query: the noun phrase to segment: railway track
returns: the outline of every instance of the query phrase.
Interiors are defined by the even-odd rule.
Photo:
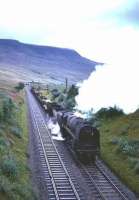
[[[82,163],[78,160],[75,158],[78,165],[80,169],[81,173],[86,180],[87,183],[92,192],[92,196],[96,197],[95,198],[95,199],[112,200],[130,200],[137,199],[133,196],[134,197],[129,196],[124,192],[123,192],[121,188],[117,186],[107,174],[103,168],[105,168],[104,167],[99,160],[96,160],[96,162],[92,164],[93,163],[91,163],[87,165]]]
[[[98,200],[98,199],[107,200],[135,200],[136,198],[130,194],[128,194],[125,192],[123,190],[122,186],[119,185],[112,181],[112,176],[108,176],[104,169],[102,169],[106,167],[97,159],[95,163],[85,164],[81,163],[77,158],[73,151],[68,147],[68,149],[72,154],[77,165],[80,170],[80,171],[86,182],[92,194],[91,193],[92,198],[89,199],[93,199]],[[63,158],[67,155],[65,154],[64,156],[64,149],[65,148],[61,149],[61,146],[58,150],[62,156]],[[68,165],[67,161],[65,159],[63,164]]]
[[[84,170],[88,176],[89,177],[89,181],[95,185],[96,189],[102,198],[102,199],[107,200],[126,200],[128,199],[117,187],[111,180],[104,172],[97,163],[89,166],[83,166]]]
[[[74,160],[77,164],[83,177],[84,177],[88,186],[92,192],[92,197],[97,200],[97,199],[108,200],[136,200],[136,198],[133,194],[123,191],[123,189],[121,185],[115,181],[111,180],[114,178],[112,174],[110,175],[107,174],[104,168],[106,167],[105,165],[101,163],[101,161],[97,158],[95,163],[85,164],[84,164],[81,162],[79,160],[76,156],[74,152],[68,147],[68,149],[72,154],[74,158]]]
[[[63,153],[64,153],[64,148],[62,153],[60,151],[51,138],[50,133],[46,125],[44,118],[36,101],[30,92],[28,92],[29,101],[34,129],[34,133],[37,138],[38,142],[38,150],[40,155],[42,168],[47,187],[48,195],[48,199],[53,200],[62,200],[86,199],[79,186],[77,182],[75,177],[72,176],[72,172],[67,162],[66,157]],[[85,165],[78,160],[76,158],[75,160],[77,163],[79,169],[87,184],[85,185],[91,190],[92,196],[89,200],[95,199],[95,200],[99,199],[108,200],[132,200],[135,198],[131,198],[126,194],[118,187],[114,183],[111,178],[108,177],[103,168],[101,162],[97,161],[95,164],[91,164]]]
[[[75,179],[71,178],[69,173],[67,169],[64,164],[60,156],[52,139],[51,138],[50,133],[45,123],[44,119],[36,102],[30,93],[31,92],[26,92],[28,93],[29,103],[29,107],[30,105],[32,119],[35,132],[34,134],[36,135],[39,142],[38,145],[39,154],[40,154],[42,168],[44,176],[44,179],[46,179],[48,194],[48,199],[53,200],[75,200],[84,199]]]
[[[137,199],[133,193],[129,190],[126,187],[126,186],[121,183],[116,176],[114,176],[110,170],[110,169],[107,168],[103,161],[99,158],[97,158],[96,161],[96,166],[101,173],[113,187],[118,194],[119,192],[119,196],[123,199],[133,200],[137,200]]]

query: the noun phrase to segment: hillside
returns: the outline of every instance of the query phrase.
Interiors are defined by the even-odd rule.
[[[67,76],[71,82],[76,82],[87,78],[91,71],[95,70],[95,66],[100,63],[98,63],[85,58],[80,55],[75,51],[70,49],[61,48],[46,46],[33,45],[29,44],[25,44],[15,40],[4,39],[0,39],[0,70],[8,72],[8,73],[16,75],[17,80],[19,78],[25,80],[38,80],[42,79],[42,81],[48,81],[63,82]]]

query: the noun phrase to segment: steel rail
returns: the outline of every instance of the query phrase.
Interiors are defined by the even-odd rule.
[[[124,200],[128,200],[128,199],[119,189],[112,181],[104,171],[104,170],[101,169],[97,161],[96,163],[95,163],[97,167],[99,170],[109,182],[113,187],[119,194],[122,198]]]
[[[32,108],[31,106],[31,110],[33,114],[34,119],[33,119],[37,128],[37,129],[39,136],[39,137],[42,147],[45,158],[45,159],[48,169],[51,179],[54,191],[55,195],[57,200],[60,200],[56,187],[56,185],[51,171],[48,159],[47,160],[47,155],[46,154],[44,145],[42,139],[40,131],[38,125],[36,121],[36,119],[34,115],[34,113],[32,109]]]
[[[107,200],[97,185],[95,181],[88,171],[84,165],[80,163],[81,166],[86,173],[93,184],[101,197],[103,200]]]
[[[103,179],[107,182],[105,182],[105,186],[104,184],[103,186],[104,182],[102,182],[102,186],[101,184],[100,186],[101,182],[98,182],[99,183],[99,187],[97,183],[98,180],[99,178],[98,178],[95,180],[94,180],[96,185],[97,185],[100,191],[101,191],[102,188],[102,192],[105,199],[119,199],[117,200],[121,199],[128,200],[120,191],[115,185],[100,168],[100,166],[99,168],[96,164],[88,167],[86,165],[85,169],[92,178],[95,179],[92,177],[95,176],[97,174],[98,176],[99,177],[100,176],[100,178],[105,178]],[[112,190],[116,192],[112,193],[114,192],[108,194],[109,197],[107,197],[108,189],[111,190],[109,189],[114,189]],[[104,191],[105,187],[106,184],[108,186],[109,184],[110,188],[106,188],[106,191],[105,189]],[[99,172],[101,175],[102,173],[102,177],[97,173]],[[95,173],[94,175],[90,174],[92,173]],[[95,169],[95,172],[94,171]]]
[[[45,155],[45,159],[48,167],[48,170],[49,170],[50,175],[52,177],[53,187],[56,195],[56,198],[59,199],[59,195],[58,195],[58,192],[56,191],[57,190],[56,183],[55,183],[55,180],[51,171],[51,168],[49,164],[49,161],[48,161],[47,154],[46,154],[45,148],[43,143],[42,136],[41,136],[40,130],[39,130],[38,122],[37,123],[36,116],[41,118],[41,120],[43,127],[45,127],[46,130],[47,130],[48,135],[51,142],[52,143],[54,149],[55,149],[55,151],[59,159],[59,161],[61,162],[61,164],[66,174],[67,177],[70,183],[71,186],[75,195],[77,200],[80,200],[80,198],[77,191],[76,190],[75,186],[74,185],[70,177],[70,176],[65,166],[65,167],[63,162],[57,150],[56,147],[52,139],[51,139],[50,133],[46,124],[45,123],[43,116],[42,116],[42,113],[40,111],[37,106],[34,107],[34,110],[32,105],[34,105],[35,102],[35,105],[37,105],[34,99],[33,99],[34,101],[34,104],[32,100],[32,105],[30,104],[33,115],[34,116],[35,123],[39,134],[40,140],[41,141],[42,147],[43,148],[44,154]],[[30,96],[30,94],[28,94],[30,96],[30,98],[33,98]],[[36,108],[35,107],[36,107]],[[36,111],[37,111],[37,112]],[[37,114],[37,115],[36,115]]]

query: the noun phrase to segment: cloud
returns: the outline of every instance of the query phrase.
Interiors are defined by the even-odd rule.
[[[132,19],[136,18],[137,12],[134,13],[135,4],[131,4],[129,0],[116,0],[118,1],[107,0],[101,1],[103,0],[72,0],[68,1],[62,0],[57,1],[57,0],[12,0],[13,1],[5,0],[0,0],[0,36],[4,38],[5,37],[17,39],[24,42],[31,43],[56,46],[67,47],[75,49],[85,56],[102,62],[111,60],[113,56],[111,52],[114,52],[115,45],[117,46],[116,40],[118,40],[120,44],[124,38],[123,31],[124,28],[130,29],[129,26],[131,26],[131,22],[128,25],[127,21],[132,21],[132,20],[125,21],[120,19],[122,15],[124,20],[128,18]],[[120,24],[122,20],[122,27]],[[131,2],[136,2],[135,0]]]
[[[139,0],[135,0],[129,1],[131,0],[126,0],[122,6],[118,6],[120,7],[115,9],[110,10],[107,12],[100,14],[100,15],[99,19],[102,20],[106,21],[110,21],[114,23],[115,23],[116,26],[127,26],[125,25],[135,26],[139,27]]]
[[[75,0],[77,1],[72,0],[68,1],[62,0],[56,1],[58,0],[23,0],[25,1],[19,0],[11,0],[13,1],[5,0],[6,1],[0,0],[0,26],[9,30],[16,32],[16,31],[22,33],[22,31],[26,33],[32,33],[32,36],[35,30],[39,35],[42,30],[45,34],[47,31],[54,32],[59,32],[59,30],[67,29],[73,32],[73,27],[77,32],[78,25],[84,27],[85,23],[91,20],[92,23],[95,23],[95,20],[101,15],[105,14],[111,10],[115,9],[116,10],[119,6],[124,4],[125,0],[119,0],[115,1],[107,0],[103,1],[99,0],[98,1],[92,0]]]
[[[124,16],[126,21],[127,19],[127,22],[131,22],[129,23],[137,26],[139,26],[139,1],[135,3],[130,7],[129,11],[125,11],[123,14],[123,18]]]

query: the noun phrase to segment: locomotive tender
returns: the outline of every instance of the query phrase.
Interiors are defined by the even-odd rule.
[[[91,123],[80,117],[75,116],[74,113],[66,111],[60,111],[58,112],[57,113],[57,119],[61,129],[61,131],[66,139],[70,145],[73,151],[77,153],[77,154],[80,158],[84,158],[95,159],[96,155],[98,155],[100,151],[100,136],[99,132],[96,128],[91,125]]]
[[[100,134],[97,128],[92,126],[92,124],[86,120],[80,117],[75,116],[75,114],[66,110],[65,110],[59,105],[53,102],[50,102],[47,98],[42,96],[39,92],[32,89],[32,92],[50,117],[53,117],[53,113],[56,113],[57,120],[60,127],[61,132],[66,141],[70,146],[70,147],[81,159],[84,158],[91,159],[95,160],[97,154],[98,156],[100,152]]]

